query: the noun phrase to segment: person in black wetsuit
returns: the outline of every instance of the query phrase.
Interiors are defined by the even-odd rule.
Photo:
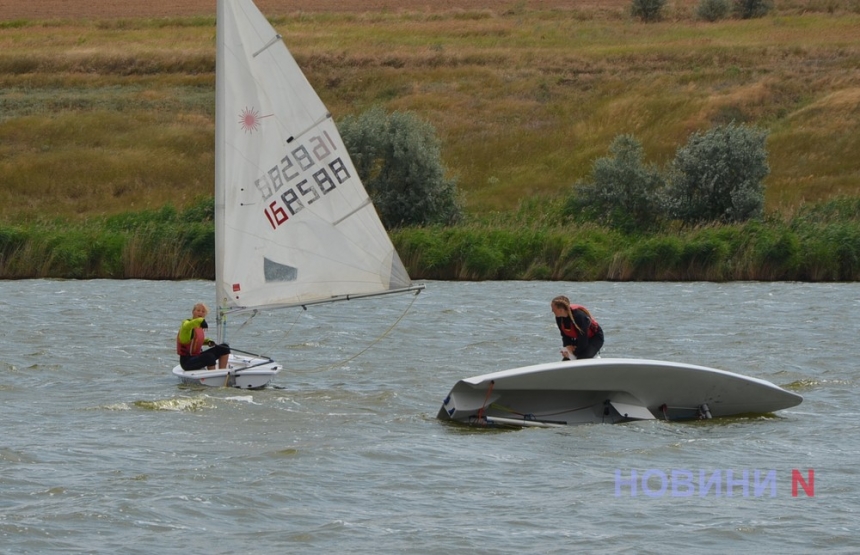
[[[561,333],[563,345],[562,350],[563,361],[572,358],[581,359],[594,358],[602,347],[604,343],[604,333],[598,322],[584,306],[572,304],[566,296],[558,296],[551,301],[551,308],[556,319],[556,323]]]

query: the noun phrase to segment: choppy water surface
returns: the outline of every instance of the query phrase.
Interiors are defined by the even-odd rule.
[[[860,548],[858,516],[860,441],[857,368],[860,284],[730,283],[430,283],[396,327],[388,331],[414,300],[410,295],[260,315],[231,337],[233,346],[272,355],[287,366],[270,389],[256,392],[180,387],[172,376],[174,332],[195,301],[213,298],[211,282],[78,281],[1,281],[0,411],[3,427],[0,460],[0,553],[571,553],[755,552],[762,553],[857,552]],[[649,422],[510,431],[474,430],[435,420],[442,398],[460,377],[556,359],[560,340],[548,307],[551,297],[563,293],[592,309],[608,334],[603,355],[666,359],[712,366],[765,379],[803,394],[803,404],[774,416],[685,423]],[[810,484],[797,482],[798,496],[792,496],[793,470]]]

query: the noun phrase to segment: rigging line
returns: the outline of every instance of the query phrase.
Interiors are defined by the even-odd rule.
[[[235,333],[237,334],[258,314],[258,310],[254,310],[248,318],[236,329]]]
[[[539,414],[531,413],[527,414],[515,411],[514,410],[497,403],[491,403],[490,407],[504,410],[512,414],[525,417],[529,415],[542,418],[545,417],[554,416],[570,412],[574,412],[594,407],[596,404],[587,405],[569,409],[564,409],[556,412]]]
[[[301,374],[308,374],[317,373],[332,369],[344,365],[357,358],[381,341],[385,337],[396,327],[409,311],[417,298],[418,294],[416,293],[411,301],[404,311],[396,321],[376,339],[356,354],[340,362],[325,366],[323,366],[308,370],[291,370],[291,372]]]
[[[269,349],[263,351],[270,352],[285,339],[290,335],[298,320],[300,318],[303,311],[298,311],[296,317],[284,333],[283,337],[273,340]],[[244,323],[242,323],[233,333],[238,336],[239,332],[255,317],[259,314],[259,310],[254,310]],[[261,355],[245,351],[241,351],[237,349],[233,349],[234,351],[257,357],[268,358],[268,355]]]
[[[488,401],[493,390],[495,382],[494,380],[491,380],[485,398],[484,402],[482,406],[479,410],[477,414],[479,421],[485,419],[485,411],[488,404]]]
[[[272,347],[268,350],[269,352],[273,351],[275,347],[279,344],[283,342],[289,337],[293,330],[299,319],[302,315],[306,308],[302,307],[302,311],[297,311],[297,315],[290,325],[286,330],[281,338],[277,340],[272,340]]]

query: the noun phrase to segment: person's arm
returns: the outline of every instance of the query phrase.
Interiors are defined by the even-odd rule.
[[[576,342],[576,349],[581,351],[588,349],[589,342],[588,331],[592,320],[581,310],[574,310],[573,313],[574,321],[578,329],[577,337]]]

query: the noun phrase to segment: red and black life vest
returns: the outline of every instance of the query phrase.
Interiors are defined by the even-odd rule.
[[[564,319],[562,319],[560,323],[560,328],[563,334],[574,339],[578,338],[579,333],[572,318],[571,320],[571,328],[566,328],[564,324]],[[595,318],[590,317],[590,324],[587,332],[587,336],[589,339],[595,336],[600,328],[598,323]],[[571,316],[574,310],[582,310],[588,313],[584,306],[580,305],[570,304]]]
[[[187,344],[182,344],[179,339],[179,334],[177,334],[176,345],[178,356],[195,356],[201,353],[205,337],[205,332],[203,328],[197,327],[192,330],[192,334],[191,341]]]

